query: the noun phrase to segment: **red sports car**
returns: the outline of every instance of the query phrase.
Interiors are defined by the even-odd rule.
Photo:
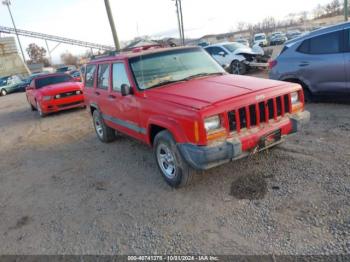
[[[26,93],[27,99],[30,105],[32,110],[37,110],[40,116],[43,117],[47,114],[64,110],[79,107],[84,107],[84,99],[82,87],[82,83],[77,82],[69,75],[62,73],[52,74],[42,75],[34,78],[26,89]]]

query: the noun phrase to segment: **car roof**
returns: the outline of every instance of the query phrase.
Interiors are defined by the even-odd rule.
[[[201,49],[201,47],[195,46],[188,46],[186,47],[170,47],[164,48],[160,47],[154,48],[150,48],[146,50],[134,51],[118,53],[118,54],[111,56],[107,56],[92,60],[88,63],[86,64],[93,64],[102,62],[106,62],[118,60],[123,60],[147,55],[161,53],[173,50],[178,50]]]
[[[296,38],[288,41],[287,43],[286,41],[286,45],[290,46],[298,42],[303,41],[312,37],[324,34],[329,33],[346,28],[350,28],[350,22],[344,22],[338,24],[318,29]]]
[[[237,43],[238,44],[242,44],[235,41],[231,42],[226,41],[228,42],[223,42],[209,45],[204,48],[218,46],[221,46],[231,44]]]

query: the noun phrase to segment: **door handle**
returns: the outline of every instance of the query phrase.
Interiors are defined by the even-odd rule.
[[[100,95],[100,93],[96,91],[95,93],[96,95]]]
[[[309,62],[305,61],[301,62],[299,65],[300,67],[304,67],[309,66]]]
[[[114,95],[109,95],[108,97],[112,99],[116,99],[117,97]]]

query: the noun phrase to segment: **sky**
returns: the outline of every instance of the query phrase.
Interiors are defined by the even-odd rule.
[[[11,0],[11,8],[17,28],[60,36],[107,45],[114,45],[103,0]],[[270,16],[278,20],[286,18],[288,14],[305,11],[311,11],[319,4],[325,4],[331,0],[263,0],[219,0],[213,1],[205,0],[182,0],[185,32],[185,37],[197,38],[207,34],[215,34],[228,32],[236,27],[239,22],[256,23]],[[112,10],[114,17],[119,39],[123,41],[130,40],[138,36],[148,35],[156,37],[178,37],[175,5],[173,0],[110,0]],[[58,61],[61,54],[67,51],[77,55],[83,53],[88,49],[62,44],[52,53],[53,60]],[[6,6],[0,4],[0,25],[12,27],[12,23]],[[44,47],[46,46],[44,41],[26,37],[20,37],[24,49],[32,42]],[[57,44],[51,41],[48,46],[52,48]]]

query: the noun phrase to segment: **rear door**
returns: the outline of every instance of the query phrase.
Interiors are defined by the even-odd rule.
[[[347,92],[349,92],[350,94],[350,28],[347,28],[345,31],[345,42],[345,69],[347,77]]]
[[[86,66],[86,67],[84,79],[84,88],[83,93],[84,91],[84,97],[86,106],[91,106],[89,105],[93,104],[97,105],[95,90],[95,77],[96,73],[97,65],[93,64],[90,64]]]
[[[342,30],[324,34],[304,41],[298,49],[298,51],[303,54],[299,56],[297,63],[299,75],[307,81],[311,87],[311,91],[317,93],[337,93],[346,91],[348,79],[345,70],[345,56],[343,43],[344,35],[344,31]]]
[[[109,98],[110,78],[110,66],[109,62],[104,64],[100,64],[98,65],[96,83],[95,96],[95,100],[101,113],[104,115],[109,109],[109,104],[108,102]]]

